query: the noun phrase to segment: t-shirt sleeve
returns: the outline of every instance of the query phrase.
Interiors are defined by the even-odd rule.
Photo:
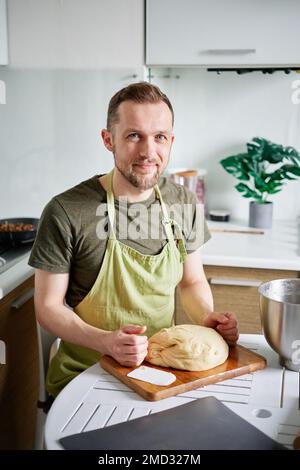
[[[73,251],[72,232],[70,222],[64,209],[56,198],[53,198],[44,209],[39,222],[36,238],[33,246],[29,260],[29,265],[36,268],[55,273],[66,273],[70,271]]]
[[[187,240],[186,241],[186,249],[188,254],[189,254],[195,251],[203,245],[211,238],[211,234],[208,228],[207,223],[204,216],[200,216],[200,222],[198,227],[197,225],[198,223],[195,219],[195,222]]]
[[[209,231],[205,217],[204,205],[198,201],[197,197],[193,194],[189,194],[187,208],[189,209],[185,209],[187,216],[186,221],[184,218],[184,227],[183,232],[185,237],[186,249],[188,254],[189,254],[195,251],[207,242],[211,237],[210,231]]]

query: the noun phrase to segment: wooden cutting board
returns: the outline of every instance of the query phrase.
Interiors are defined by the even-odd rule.
[[[122,366],[110,356],[105,356],[101,357],[100,362],[101,366],[107,371],[131,388],[145,399],[151,401],[155,401],[177,395],[206,385],[215,383],[252,372],[266,367],[266,361],[264,357],[242,346],[238,345],[229,349],[229,358],[221,365],[206,371],[195,371],[191,372],[175,369],[156,366],[144,361],[144,365],[168,372],[172,372],[176,377],[176,381],[168,386],[159,386],[128,377],[127,374],[137,367],[131,368]]]

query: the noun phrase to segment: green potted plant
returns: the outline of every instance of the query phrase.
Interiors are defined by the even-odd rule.
[[[300,155],[298,151],[292,147],[284,147],[280,145],[259,137],[254,137],[251,142],[247,143],[247,152],[231,156],[221,160],[220,163],[226,171],[241,181],[235,187],[244,197],[251,198],[249,216],[249,227],[271,228],[272,220],[273,203],[268,200],[269,196],[281,191],[283,187],[288,181],[297,179],[300,175]]]

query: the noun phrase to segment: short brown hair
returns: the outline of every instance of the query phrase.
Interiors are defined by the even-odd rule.
[[[158,86],[151,84],[147,82],[140,82],[131,84],[118,91],[111,99],[109,103],[107,117],[107,128],[110,132],[113,126],[113,125],[117,123],[119,119],[118,113],[118,109],[121,103],[125,101],[132,101],[138,103],[157,103],[162,101],[166,103],[170,110],[172,114],[172,126],[174,123],[174,112],[171,103],[166,95],[160,90]]]

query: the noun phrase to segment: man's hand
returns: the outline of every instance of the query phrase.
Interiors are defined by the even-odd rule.
[[[236,343],[239,337],[237,321],[235,314],[231,312],[222,313],[212,312],[207,315],[204,319],[203,324],[204,326],[209,327],[216,329],[230,346],[234,346]]]
[[[121,329],[108,333],[105,338],[105,353],[112,357],[122,365],[125,366],[132,367],[140,365],[143,361],[147,354],[148,342],[147,336],[138,336],[146,331],[146,326],[132,325],[124,325]]]

